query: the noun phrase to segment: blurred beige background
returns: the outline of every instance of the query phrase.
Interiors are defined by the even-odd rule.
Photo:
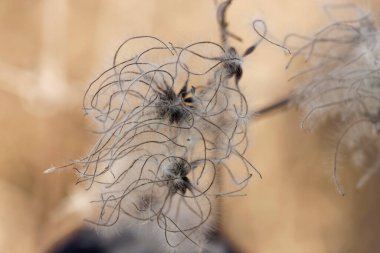
[[[0,200],[0,252],[43,252],[80,226],[87,206],[86,193],[73,185],[75,178],[71,170],[47,175],[41,173],[51,165],[62,165],[85,154],[95,137],[87,131],[91,126],[81,110],[81,99],[88,84],[111,63],[113,53],[123,40],[134,35],[154,35],[178,45],[183,45],[200,40],[218,41],[219,37],[215,16],[216,8],[214,0],[0,0],[0,7]],[[354,170],[346,167],[341,173],[347,193],[345,197],[339,196],[332,181],[331,160],[331,131],[308,134],[299,129],[300,114],[291,110],[255,120],[250,127],[250,149],[248,155],[263,175],[263,180],[253,179],[245,192],[249,196],[223,199],[220,214],[220,227],[237,248],[246,253],[261,252],[265,253],[378,252],[380,248],[380,193],[379,178],[374,178],[360,191],[355,190],[356,175]],[[244,43],[234,43],[241,52],[257,38],[250,24],[257,17],[266,21],[269,31],[269,38],[279,43],[287,33],[311,34],[328,22],[321,6],[339,1],[295,0],[235,0],[228,14],[231,31],[244,38]],[[281,49],[263,42],[258,49],[245,60],[242,84],[252,108],[259,108],[287,94],[293,85],[286,81],[293,73],[284,69],[288,59]],[[361,3],[380,15],[380,5],[374,0]]]

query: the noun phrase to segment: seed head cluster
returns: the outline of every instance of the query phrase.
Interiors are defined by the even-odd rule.
[[[88,154],[82,159],[75,162],[78,167],[79,183],[83,183],[97,198],[92,203],[98,207],[99,212],[98,219],[90,222],[112,230],[129,230],[136,231],[156,240],[162,252],[197,252],[207,244],[207,236],[215,221],[216,201],[217,197],[235,195],[247,185],[248,180],[256,170],[244,156],[248,144],[247,133],[248,103],[240,88],[239,83],[242,73],[241,60],[235,49],[223,47],[216,43],[206,41],[193,43],[183,47],[173,45],[150,35],[130,38],[119,47],[114,56],[113,65],[92,82],[85,94],[84,103],[84,111],[99,124],[98,140]],[[222,174],[226,175],[232,186],[229,191],[222,191],[218,182]],[[229,167],[228,162],[232,157],[236,166],[245,168],[243,174],[235,175],[234,169]]]

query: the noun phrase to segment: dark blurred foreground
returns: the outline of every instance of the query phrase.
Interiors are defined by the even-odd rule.
[[[61,242],[48,252],[51,253],[122,253],[159,253],[154,247],[150,247],[148,240],[135,237],[131,234],[125,233],[115,237],[107,239],[101,237],[93,230],[85,228],[77,231],[64,241]],[[216,233],[211,235],[210,242],[214,249],[212,252],[208,251],[204,251],[201,253],[237,253],[225,239],[219,234]]]

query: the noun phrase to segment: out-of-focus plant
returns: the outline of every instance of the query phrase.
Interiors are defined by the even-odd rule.
[[[294,51],[288,66],[292,66],[297,59],[304,59],[307,67],[291,79],[302,83],[291,96],[289,101],[303,110],[304,114],[301,125],[305,129],[315,130],[328,121],[338,126],[339,137],[337,138],[334,154],[333,176],[340,194],[344,194],[343,188],[338,176],[339,158],[343,149],[350,154],[353,163],[365,171],[356,186],[361,187],[378,169],[380,165],[379,153],[380,149],[379,135],[380,129],[380,36],[371,12],[363,10],[354,5],[326,6],[327,13],[333,13],[339,10],[356,13],[356,18],[350,15],[348,19],[331,15],[332,23],[324,27],[312,36],[303,36],[295,34],[288,35],[285,40],[285,45]],[[290,46],[296,41],[302,41],[295,47]]]

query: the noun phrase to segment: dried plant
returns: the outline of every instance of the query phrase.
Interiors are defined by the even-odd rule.
[[[183,46],[177,46],[152,36],[142,36],[130,38],[120,45],[113,58],[113,65],[92,82],[85,94],[83,106],[86,113],[100,125],[98,141],[85,157],[65,166],[75,166],[79,176],[78,183],[84,183],[89,191],[94,192],[99,198],[93,201],[99,211],[98,219],[92,222],[102,231],[122,231],[126,229],[148,237],[157,242],[163,252],[201,252],[205,249],[211,250],[207,244],[207,238],[215,222],[217,210],[216,199],[222,196],[234,196],[247,186],[248,181],[254,173],[260,174],[244,156],[248,146],[247,127],[250,117],[248,103],[238,84],[242,75],[242,58],[250,54],[265,36],[260,33],[261,39],[246,50],[242,57],[228,42],[228,38],[236,37],[229,32],[225,16],[226,11],[232,0],[221,3],[218,9],[218,19],[222,36],[222,45],[208,41],[202,41]],[[225,175],[229,184],[227,192],[221,189],[219,183],[221,175]],[[238,166],[245,168],[243,173],[237,173]],[[228,164],[231,159],[235,162],[233,168]],[[253,26],[258,23],[265,25],[262,21],[256,21]],[[47,172],[53,171],[58,168],[51,168]],[[105,226],[111,229],[100,229]]]
[[[364,181],[378,169],[378,153],[380,113],[380,34],[370,12],[365,11],[353,5],[344,6],[331,6],[325,9],[330,10],[339,8],[346,11],[353,10],[357,14],[357,18],[351,18],[347,20],[337,19],[310,37],[293,34],[288,35],[285,40],[285,45],[289,46],[290,42],[297,39],[302,41],[301,46],[294,47],[294,54],[289,62],[288,67],[297,59],[305,59],[307,68],[292,78],[303,83],[291,96],[292,103],[306,112],[301,124],[303,128],[314,130],[329,120],[333,120],[339,127],[339,135],[335,149],[334,160],[334,177],[339,193],[344,194],[338,175],[339,156],[343,147],[352,154],[353,162],[363,169],[367,171],[357,185],[362,186]],[[371,146],[371,151],[366,147]]]

